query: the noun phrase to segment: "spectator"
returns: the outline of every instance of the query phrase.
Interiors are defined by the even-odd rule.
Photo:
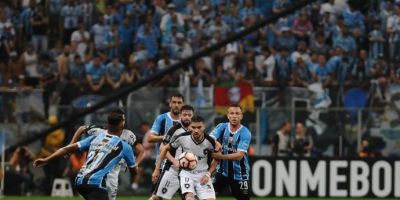
[[[379,54],[383,54],[383,48],[385,41],[384,34],[381,30],[380,28],[381,26],[378,20],[373,24],[373,29],[369,34],[369,40],[370,44],[369,49],[370,49],[369,54],[369,59],[377,60]]]
[[[31,19],[32,29],[32,41],[34,48],[36,52],[40,53],[44,52],[47,53],[48,45],[48,38],[47,36],[49,24],[48,26],[48,16],[47,16],[42,3],[38,3],[32,13]]]
[[[300,41],[297,45],[297,50],[295,51],[291,54],[291,61],[294,63],[296,63],[299,57],[307,64],[311,62],[311,58],[308,52],[306,51],[308,50],[306,42],[302,41]]]
[[[284,87],[289,84],[290,86],[291,84],[291,74],[292,68],[289,55],[289,49],[288,49],[284,47],[283,48],[282,47],[277,55],[275,55],[276,61],[276,71],[278,86],[280,87]]]
[[[94,46],[96,51],[100,53],[104,53],[105,51],[104,38],[105,33],[108,32],[109,28],[104,23],[104,16],[102,15],[101,14],[98,18],[97,23],[91,26],[90,32],[92,36],[90,37],[94,39]]]
[[[111,27],[111,28],[112,29],[105,33],[104,43],[107,60],[111,60],[113,57],[118,56],[119,56],[119,50],[121,43],[121,38],[118,31],[118,23],[116,22],[114,22]]]
[[[293,24],[292,31],[296,38],[299,40],[306,41],[304,42],[308,43],[311,33],[313,30],[313,26],[310,19],[307,15],[306,13],[300,13],[294,21]]]
[[[171,50],[172,58],[180,60],[181,59],[186,58],[192,55],[192,49],[188,43],[189,42],[186,42],[184,35],[181,33],[177,33],[176,38],[176,44],[172,46]]]
[[[253,1],[254,0],[244,0],[244,8],[243,6],[240,12],[240,18],[243,22],[245,18],[251,17],[255,17],[257,19],[263,18],[262,17],[260,10],[256,7],[254,6]]]
[[[66,84],[61,93],[61,100],[60,104],[65,105],[69,105],[72,101],[73,100],[84,93],[87,85],[86,82],[85,70],[85,66],[81,59],[80,55],[75,55],[74,60],[74,61],[69,64],[68,75],[66,80]]]
[[[30,164],[35,158],[34,154],[25,146],[21,146],[16,149],[12,154],[9,164],[10,164],[8,170],[6,167],[5,178],[5,182],[4,195],[28,195],[32,194],[34,187],[34,181],[33,183],[34,176],[30,168]]]
[[[124,76],[125,84],[130,84],[136,82],[141,79],[140,73],[138,67],[136,65],[132,64],[131,64],[126,68],[124,69],[126,70],[124,74],[123,74]]]
[[[89,29],[93,22],[93,19],[92,19],[94,11],[94,4],[92,0],[85,0],[81,1],[79,6],[81,10],[82,15],[81,17],[86,31],[87,30]]]
[[[182,14],[176,12],[176,8],[175,4],[171,3],[167,5],[168,11],[163,17],[162,17],[160,25],[160,29],[163,34],[171,32],[173,26],[176,26],[178,30],[179,31],[183,31],[184,22]]]
[[[330,84],[332,80],[330,74],[330,72],[326,64],[326,58],[324,54],[319,54],[318,57],[318,62],[315,66],[315,72],[313,73],[313,77],[314,81],[316,81],[322,83],[323,86],[326,87]]]
[[[143,18],[146,13],[147,9],[147,7],[143,1],[144,0],[134,0],[136,1],[131,1],[131,3],[127,4],[126,7],[126,17],[132,20],[131,24],[133,29],[136,30],[137,30],[140,25],[140,21],[142,17]]]
[[[312,40],[311,43],[310,48],[311,52],[316,52],[322,54],[328,54],[328,52],[330,48],[325,42],[325,37],[323,33],[321,32],[320,32],[316,34],[315,40]]]
[[[290,155],[292,146],[291,148],[290,136],[291,126],[290,122],[287,122],[287,121],[283,123],[282,124],[279,129],[273,137],[272,144],[271,143],[272,151],[272,155],[275,156],[282,157],[286,157]]]
[[[50,0],[48,1],[49,19],[49,27],[50,35],[56,36],[54,35],[59,35],[60,32],[59,27],[60,17],[64,2],[64,0]]]
[[[374,151],[374,150],[371,146],[368,140],[367,139],[363,139],[361,143],[361,145],[358,151],[358,156],[361,158],[372,158],[379,157],[380,155],[379,153]]]
[[[276,78],[275,74],[276,66],[276,60],[274,56],[268,48],[264,49],[264,54],[265,58],[263,72],[263,80],[262,84],[268,86],[272,86],[276,84]]]
[[[40,84],[42,89],[43,87],[43,98],[44,108],[45,118],[48,118],[49,114],[49,109],[50,99],[56,90],[57,88],[58,79],[59,80],[57,68],[55,64],[56,63],[51,62],[50,57],[47,55],[42,55],[40,61],[39,69],[38,69],[40,76]]]
[[[33,78],[37,79],[39,77],[38,64],[38,56],[34,50],[33,45],[30,43],[29,43],[26,48],[25,52],[21,55],[20,60],[25,70],[26,74],[25,74],[27,78]],[[38,86],[36,85],[31,85],[34,86]]]
[[[217,32],[221,33],[222,37],[225,38],[230,30],[230,28],[226,25],[224,21],[222,21],[221,15],[217,14],[216,16],[215,14],[214,20],[210,22],[212,23],[208,29],[208,35],[210,36]]]
[[[73,32],[71,36],[71,45],[72,49],[76,49],[76,52],[81,56],[79,57],[84,58],[86,54],[89,50],[90,40],[90,35],[88,31],[86,31],[86,29],[85,25],[83,21],[79,21],[78,23],[78,27],[79,29]]]
[[[205,63],[203,59],[198,59],[196,62],[194,71],[192,75],[191,76],[191,84],[192,86],[196,86],[199,84],[201,84],[203,86],[210,86],[212,83],[212,73],[206,68],[205,67]]]
[[[333,48],[339,47],[342,48],[345,53],[353,53],[351,52],[357,50],[357,46],[354,38],[348,31],[348,29],[344,27],[342,27],[341,32],[341,34],[334,38],[333,41]]]
[[[132,43],[134,36],[134,28],[131,24],[130,19],[131,18],[125,17],[122,24],[119,27],[118,31],[121,38],[120,53],[119,51],[120,59],[124,62],[128,61],[125,59],[128,58],[130,53],[132,50]]]
[[[297,157],[310,157],[311,155],[311,151],[313,146],[313,142],[312,138],[308,133],[307,135],[306,130],[303,124],[299,122],[299,123],[296,124],[294,141],[293,142],[292,146],[293,148],[293,155]]]
[[[153,25],[151,20],[148,20],[139,30],[136,36],[135,40],[135,44],[142,44],[145,48],[147,52],[146,54],[151,58],[155,58],[158,53],[158,46],[157,41],[160,36],[159,33],[158,29],[156,29]]]
[[[111,62],[106,65],[106,78],[107,82],[111,88],[111,90],[110,92],[118,90],[121,86],[124,81],[123,76],[124,78],[123,74],[125,70],[125,66],[119,61],[118,57],[114,57]]]
[[[177,60],[171,59],[166,49],[162,49],[161,54],[161,58],[158,62],[157,65],[159,70],[163,70],[172,65],[177,63]]]
[[[65,45],[63,49],[62,53],[57,56],[57,64],[60,80],[62,82],[64,82],[66,78],[69,73],[69,67],[70,63],[69,59],[71,55],[70,54],[70,47],[69,45]]]
[[[11,41],[6,37],[2,34],[0,34],[0,67],[5,67],[7,65],[9,57],[9,55],[12,50]]]
[[[102,94],[104,91],[104,87],[106,79],[105,76],[106,72],[106,68],[102,62],[100,57],[99,55],[95,55],[92,61],[87,64],[86,63],[85,69],[86,79],[88,83],[89,87],[89,92],[98,94]]]
[[[293,67],[292,74],[292,86],[305,87],[307,87],[312,81],[312,75],[309,69],[301,57],[300,56],[297,60],[297,61]]]
[[[78,25],[78,20],[79,18],[82,14],[80,7],[74,0],[66,0],[66,2],[63,7],[61,11],[61,15],[63,20],[63,32],[62,30],[64,41],[64,45],[69,43],[70,42],[71,34],[77,29]]]

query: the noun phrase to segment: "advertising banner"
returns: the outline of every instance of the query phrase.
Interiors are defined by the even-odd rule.
[[[318,159],[314,158],[310,159],[272,158],[255,157],[252,161],[251,180],[251,191],[254,196],[263,197],[360,197],[400,197],[400,160],[380,159]]]

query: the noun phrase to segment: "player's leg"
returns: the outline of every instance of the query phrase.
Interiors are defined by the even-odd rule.
[[[227,185],[228,179],[226,177],[219,173],[216,173],[215,178],[214,176],[214,181],[213,185],[215,192],[216,193],[218,194],[223,192],[224,189]]]
[[[247,181],[236,181],[232,179],[229,182],[231,188],[232,194],[236,199],[241,200],[248,200],[250,199],[249,192],[249,182]]]
[[[82,185],[78,186],[78,192],[85,198],[83,199],[90,200],[108,200],[108,195],[107,191],[85,185]]]
[[[178,172],[177,172],[173,170],[167,170],[163,175],[160,182],[156,192],[156,196],[165,199],[172,199],[174,195],[178,190],[180,187],[180,185],[178,177]]]
[[[106,200],[110,199],[108,197],[108,192],[101,190],[100,189],[96,190],[94,189],[89,192],[87,200]]]
[[[216,198],[216,196],[215,191],[213,186],[212,181],[210,178],[207,183],[203,185],[198,181],[195,182],[195,188],[197,196],[200,200],[215,200]]]
[[[161,171],[160,169],[160,175],[157,181],[156,182],[153,186],[152,190],[152,194],[150,198],[148,199],[151,200],[161,200],[161,198],[156,195],[158,189],[162,178],[164,175],[165,171]]]
[[[77,190],[79,194],[83,197],[85,198],[83,199],[87,199],[88,197],[88,193],[89,191],[81,185],[79,185],[78,187],[77,185]]]
[[[184,195],[185,200],[195,200],[195,186],[193,181],[191,177],[186,174],[182,173],[180,175],[180,186],[183,197]]]
[[[113,179],[115,178],[108,177],[107,180],[107,184],[106,182],[107,187],[107,191],[109,200],[115,200],[117,195],[118,187],[118,179]]]

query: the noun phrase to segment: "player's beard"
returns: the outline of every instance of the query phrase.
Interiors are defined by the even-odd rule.
[[[179,109],[173,109],[172,111],[173,115],[179,115],[180,113]]]
[[[181,122],[184,127],[187,128],[188,128],[191,122],[190,120],[182,120]]]

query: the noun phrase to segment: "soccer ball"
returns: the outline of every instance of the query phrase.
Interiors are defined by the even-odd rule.
[[[179,155],[178,159],[180,167],[181,168],[187,170],[192,170],[196,168],[198,160],[196,155],[191,152],[184,152]]]

